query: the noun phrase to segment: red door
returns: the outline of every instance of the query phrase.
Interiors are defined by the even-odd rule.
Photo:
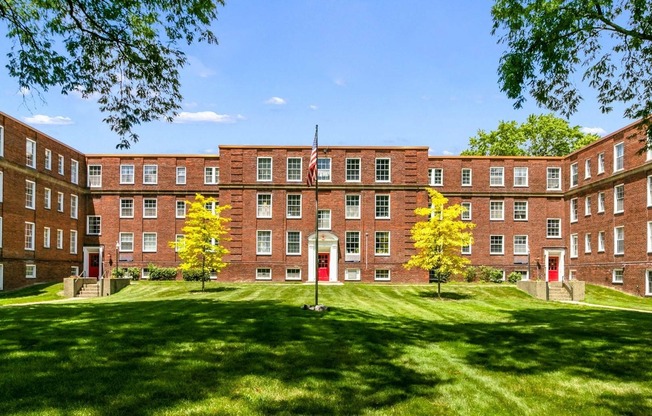
[[[559,280],[558,267],[558,262],[559,258],[557,257],[549,257],[548,260],[548,281],[555,281],[555,282]]]
[[[99,253],[89,253],[89,260],[88,277],[99,277]]]
[[[329,281],[329,253],[318,253],[318,275],[319,281]]]

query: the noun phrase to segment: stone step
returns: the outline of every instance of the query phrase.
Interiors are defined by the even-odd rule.
[[[78,291],[77,297],[86,298],[90,298],[99,297],[99,285],[97,284],[87,284],[83,285],[79,292]]]

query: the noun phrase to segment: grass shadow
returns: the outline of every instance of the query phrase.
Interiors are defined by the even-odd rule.
[[[60,282],[49,282],[45,283],[39,283],[26,287],[10,291],[4,291],[0,292],[0,300],[5,299],[13,299],[29,297],[33,297],[42,295],[46,295],[49,291],[47,289],[55,285],[60,285]]]
[[[442,292],[440,297],[436,290],[431,290],[427,291],[423,291],[419,293],[419,297],[426,298],[437,300],[441,299],[442,300],[463,300],[472,299],[473,297],[471,294],[454,292]]]
[[[222,286],[218,287],[208,287],[203,290],[199,289],[195,289],[188,291],[191,293],[213,293],[230,292],[238,290],[236,287],[230,286]]]

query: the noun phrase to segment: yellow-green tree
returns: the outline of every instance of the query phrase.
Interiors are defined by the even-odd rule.
[[[461,256],[461,248],[473,243],[472,231],[476,224],[459,219],[465,208],[458,204],[448,205],[448,199],[432,188],[427,188],[430,199],[430,208],[418,208],[414,210],[418,216],[427,217],[427,220],[418,222],[411,228],[411,237],[417,251],[404,266],[407,270],[417,267],[429,271],[433,270],[438,277],[438,297],[441,292],[441,277],[462,273],[469,260]]]
[[[206,275],[206,270],[214,270],[219,273],[227,264],[223,259],[230,251],[221,244],[225,241],[231,240],[228,236],[229,230],[227,226],[231,219],[222,215],[223,211],[232,208],[228,205],[220,206],[215,198],[209,197],[207,198],[200,194],[196,194],[194,201],[184,201],[189,207],[183,229],[184,237],[168,244],[176,249],[181,260],[180,269],[184,270],[201,269],[202,292],[204,290]]]

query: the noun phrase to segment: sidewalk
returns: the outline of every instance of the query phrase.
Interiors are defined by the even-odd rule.
[[[594,307],[599,308],[612,309],[617,310],[628,311],[644,313],[648,313],[652,314],[652,310],[646,310],[631,308],[604,305],[594,304],[584,302],[574,301],[560,301],[560,303],[574,304],[576,305]]]

